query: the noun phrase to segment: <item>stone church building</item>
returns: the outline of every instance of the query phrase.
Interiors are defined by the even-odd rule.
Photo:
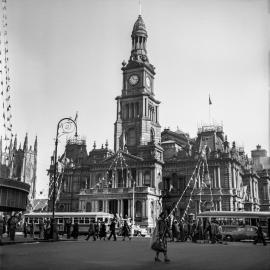
[[[143,19],[140,14],[133,27],[131,38],[131,53],[128,63],[122,62],[123,83],[120,95],[116,97],[116,120],[114,124],[114,150],[109,150],[107,141],[99,150],[94,143],[92,150],[88,154],[85,140],[76,138],[68,140],[65,152],[59,160],[64,168],[58,178],[57,187],[56,211],[103,211],[117,214],[122,217],[132,217],[134,204],[134,214],[136,223],[146,226],[153,227],[158,216],[162,209],[172,210],[185,188],[199,159],[200,154],[203,149],[207,149],[207,167],[208,183],[200,181],[195,182],[196,186],[191,186],[187,188],[182,200],[175,211],[176,216],[182,216],[192,195],[189,211],[195,214],[200,211],[213,209],[234,211],[243,210],[256,211],[260,210],[260,199],[258,187],[261,178],[252,167],[251,161],[245,154],[243,149],[239,148],[233,142],[231,148],[221,126],[204,126],[199,129],[197,138],[190,138],[188,134],[181,131],[173,131],[166,129],[161,132],[161,126],[159,122],[159,109],[160,101],[157,99],[154,86],[155,70],[148,57],[146,47],[148,36]],[[53,178],[53,169],[54,159],[48,171],[51,181]],[[268,174],[265,179],[266,183],[270,188],[270,180]],[[203,179],[204,171],[198,173],[198,178]],[[49,197],[49,208],[52,204],[51,197]],[[267,205],[269,211],[269,193]]]
[[[2,136],[0,142],[0,178],[7,179],[13,179],[30,185],[30,189],[28,197],[30,203],[36,196],[36,183],[37,161],[37,137],[36,137],[33,148],[28,142],[28,136],[26,133],[23,146],[17,144],[17,136],[15,136],[14,140],[10,140],[9,146],[2,150]]]

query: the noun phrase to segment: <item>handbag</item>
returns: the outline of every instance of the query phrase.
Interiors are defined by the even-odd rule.
[[[156,241],[153,242],[151,246],[152,249],[159,252],[164,252],[166,251],[164,242],[159,238],[157,238]]]
[[[153,235],[152,241],[151,248],[152,249],[159,252],[163,252],[167,250],[166,249],[164,241],[161,240],[164,238],[165,232],[165,230],[161,238],[157,236],[159,235],[158,234],[156,228],[155,229]]]

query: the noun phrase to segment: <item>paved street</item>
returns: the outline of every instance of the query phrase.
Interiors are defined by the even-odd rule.
[[[0,246],[0,269],[5,270],[28,269],[44,269],[48,270],[53,269],[99,269],[161,269],[201,269],[225,269],[229,270],[251,269],[270,270],[270,245],[264,246],[261,244],[255,246],[251,243],[230,243],[227,245],[218,244],[214,245],[208,244],[180,243],[169,243],[169,256],[172,261],[168,264],[154,262],[154,254],[149,248],[149,239],[140,238],[129,241],[102,241],[85,241],[83,237],[76,241],[71,241],[46,243],[31,243]]]

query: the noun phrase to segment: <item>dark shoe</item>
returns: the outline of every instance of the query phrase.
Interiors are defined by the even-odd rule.
[[[155,257],[155,262],[161,262],[161,260],[159,258]]]
[[[168,263],[169,261],[170,263],[170,260],[166,258],[165,260],[164,258],[164,262]]]

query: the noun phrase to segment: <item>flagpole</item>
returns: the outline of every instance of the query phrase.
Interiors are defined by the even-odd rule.
[[[209,125],[211,125],[211,110],[210,105],[211,107],[212,103],[210,96],[210,92],[209,95]]]
[[[210,124],[211,116],[210,107],[210,103],[209,105],[209,126]]]

